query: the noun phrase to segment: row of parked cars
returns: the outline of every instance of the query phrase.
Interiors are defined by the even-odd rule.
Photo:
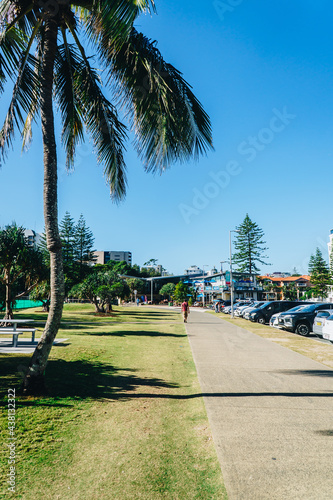
[[[251,321],[263,324],[267,323],[273,327],[290,331],[306,337],[312,332],[318,336],[328,340],[333,343],[333,303],[318,303],[299,301],[263,301],[246,300],[234,302],[234,313],[235,317],[242,317]],[[227,314],[231,312],[231,307],[230,302],[221,303],[221,311]]]

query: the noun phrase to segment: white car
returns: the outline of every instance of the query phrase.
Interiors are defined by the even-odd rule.
[[[329,340],[332,344],[333,342],[333,315],[332,313],[329,317],[325,318],[325,322],[322,328],[322,337],[327,340]]]
[[[313,327],[313,333],[320,337],[323,337],[323,328],[326,321],[332,314],[332,310],[319,310],[314,320]]]
[[[250,303],[243,305],[236,308],[235,311],[235,316],[239,317],[243,317],[244,312],[248,309],[248,308],[253,307],[253,303]]]
[[[278,313],[277,313],[272,316],[269,323],[270,326],[273,327],[281,329],[282,328],[280,324],[279,326],[279,318],[282,313],[282,312]],[[305,305],[298,305],[300,306],[296,306],[288,311],[289,312],[294,311],[298,311],[307,306]]]

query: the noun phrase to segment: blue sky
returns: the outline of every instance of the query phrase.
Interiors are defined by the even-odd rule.
[[[262,272],[291,271],[295,266],[301,274],[307,272],[308,259],[318,245],[326,259],[328,235],[333,226],[331,185],[333,154],[333,4],[328,0],[304,0],[263,2],[258,0],[228,0],[211,2],[162,0],[157,2],[158,15],[142,16],[137,23],[138,29],[156,41],[165,59],[182,71],[211,118],[215,150],[199,161],[175,165],[161,176],[146,174],[129,142],[126,155],[128,170],[128,191],[126,199],[118,206],[111,202],[101,167],[97,166],[89,141],[78,148],[75,171],[69,174],[65,171],[63,154],[59,146],[59,220],[67,210],[77,220],[82,212],[95,237],[95,247],[99,250],[124,250],[132,252],[134,262],[142,265],[144,261],[154,258],[172,273],[180,273],[191,264],[217,266],[229,257],[229,231],[241,223],[247,213],[264,230],[271,267],[262,266]],[[36,128],[32,145],[28,153],[22,153],[19,136],[0,171],[1,192],[0,211],[0,226],[15,220],[19,225],[43,232],[43,165],[40,133]],[[4,116],[5,107],[1,104],[0,111]]]

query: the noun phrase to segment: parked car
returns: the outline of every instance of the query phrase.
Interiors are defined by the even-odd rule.
[[[280,326],[279,325],[279,321],[278,321],[281,314],[284,314],[284,312],[280,312],[275,314],[271,317],[269,324],[271,327],[280,328],[282,327]],[[304,303],[304,304],[297,306],[293,308],[288,311],[289,312],[300,310],[305,307],[308,303]]]
[[[250,301],[242,305],[237,306],[235,309],[235,316],[238,317],[242,317],[245,310],[250,307],[253,306],[254,302],[252,300],[250,303]]]
[[[333,303],[314,303],[305,307],[298,311],[291,312],[287,311],[286,313],[280,315],[279,320],[279,326],[287,330],[298,334],[304,336],[308,336],[312,331],[313,323],[316,316],[317,311],[328,309],[333,309]]]
[[[322,310],[318,311],[314,319],[312,330],[317,336],[322,338],[323,336],[323,327],[327,318],[332,315],[332,310],[328,309],[324,309],[326,310]]]
[[[226,314],[230,314],[231,310],[231,305],[227,305],[229,306],[225,306],[222,310],[222,312]]]
[[[223,304],[222,302],[220,308],[221,312],[225,312],[224,310],[225,308],[230,306],[231,305],[231,301],[223,301]]]
[[[330,341],[333,345],[333,312],[330,316],[325,319],[325,323],[322,328],[323,338]]]
[[[249,320],[250,314],[256,309],[267,303],[267,301],[256,301],[250,306],[246,308],[243,312],[243,318]]]
[[[251,321],[256,322],[263,324],[268,323],[273,314],[280,312],[286,311],[298,305],[300,305],[303,303],[300,301],[269,301],[260,307],[251,312],[249,318]]]

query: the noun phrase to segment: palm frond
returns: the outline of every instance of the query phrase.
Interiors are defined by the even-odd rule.
[[[15,28],[8,32],[3,33],[0,39],[0,92],[4,91],[3,90],[3,86],[6,80],[6,76],[12,77],[17,71],[22,51],[26,49],[27,42],[24,36],[20,31]]]
[[[10,0],[1,0],[0,5],[0,22],[1,30],[3,29],[5,25],[11,22],[11,21],[14,17],[17,9],[16,8],[15,4]]]
[[[54,82],[55,90],[55,96],[61,112],[63,125],[62,134],[62,139],[66,152],[66,164],[67,168],[73,167],[76,146],[80,140],[83,141],[84,136],[83,132],[82,115],[80,108],[80,104],[77,100],[75,95],[74,82],[75,75],[81,68],[82,60],[74,45],[69,45],[64,32],[63,34],[64,44],[58,47],[58,51],[55,62],[55,78]]]
[[[36,76],[36,82],[39,82],[36,84],[35,91],[33,97],[30,101],[29,106],[29,111],[27,115],[22,133],[22,150],[27,149],[29,146],[32,139],[32,125],[35,120],[40,108],[40,87],[42,66],[43,54],[43,48],[40,37],[37,38],[37,42],[38,41],[35,53],[35,59],[34,72]]]
[[[34,69],[36,65],[36,59],[31,55],[23,58],[19,68],[18,76],[15,84],[11,101],[3,126],[0,132],[0,150],[3,156],[5,156],[7,149],[11,146],[14,135],[15,126],[20,127],[24,124],[24,118],[23,114],[28,114],[31,100],[35,99],[35,93],[38,88],[38,80]]]
[[[34,5],[32,1],[22,2],[24,1],[16,2],[4,0],[0,3],[0,25],[2,28],[2,33],[11,31],[14,27],[17,28],[28,37],[30,36],[35,26],[38,22],[35,13],[33,9]]]
[[[118,202],[125,195],[127,181],[126,183],[125,165],[123,155],[124,147],[124,143],[126,136],[126,128],[118,119],[116,112],[110,102],[105,98],[100,90],[98,76],[95,71],[83,64],[80,72],[75,75],[75,92],[80,102],[82,111],[87,129],[93,140],[97,155],[98,162],[104,164],[104,173],[107,181],[110,186],[111,197]]]
[[[97,73],[89,64],[89,60],[86,56],[75,31],[70,27],[73,38],[81,54],[82,60],[80,66],[73,75],[74,83],[73,88],[76,100],[80,105],[81,113],[88,132],[92,138],[97,155],[98,162],[104,165],[104,174],[109,185],[111,196],[115,202],[119,202],[125,195],[127,182],[123,154],[125,148],[124,144],[126,137],[126,128],[119,120],[115,109],[111,103],[104,97],[100,87],[101,82]]]
[[[213,147],[210,119],[200,103],[194,95],[189,84],[185,81],[181,73],[172,66],[164,61],[154,42],[132,29],[131,34],[120,50],[115,46],[111,45],[106,32],[103,33],[100,46],[100,54],[108,64],[109,83],[117,83],[121,102],[128,112],[136,137],[135,145],[148,171],[162,171],[175,161],[185,161],[193,157],[196,159]]]
[[[120,46],[130,34],[134,22],[138,15],[143,12],[155,12],[155,5],[153,0],[115,0],[111,2],[108,0],[93,0],[89,7],[90,13],[89,17],[84,16],[83,21],[86,26],[87,32],[90,38],[96,43],[106,30],[114,45]]]

